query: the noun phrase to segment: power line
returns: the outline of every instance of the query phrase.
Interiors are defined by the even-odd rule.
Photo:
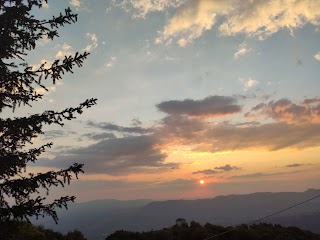
[[[273,216],[279,214],[288,210],[294,208],[298,206],[306,203],[316,199],[320,197],[320,194],[316,196],[291,206],[276,212],[265,216],[255,220],[245,223],[243,224],[250,225],[260,221]],[[217,237],[228,233],[236,230],[236,228],[232,228],[232,229],[226,231],[212,236],[204,239],[202,240],[207,240],[212,239]]]

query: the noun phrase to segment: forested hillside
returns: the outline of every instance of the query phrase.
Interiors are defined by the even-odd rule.
[[[267,224],[262,223],[257,225],[242,225],[238,227],[225,227],[209,224],[201,225],[198,223],[193,221],[189,224],[180,225],[175,225],[170,228],[166,228],[156,231],[142,232],[118,231],[107,237],[106,240],[183,240],[204,240],[209,238],[215,240],[320,240],[320,235],[315,234],[308,231],[305,231],[295,227],[283,227],[279,225]]]
[[[276,225],[264,223],[249,226],[244,224],[236,227],[224,227],[207,223],[203,225],[191,220],[190,224],[183,222],[178,223],[169,228],[164,228],[160,230],[143,232],[137,232],[122,230],[117,231],[108,236],[105,240],[207,240],[211,239],[218,240],[320,240],[320,235],[294,227],[284,227],[280,225]],[[64,234],[39,226],[34,225],[30,223],[21,221],[11,221],[0,224],[0,239],[3,240],[87,240],[80,230],[74,230]],[[104,239],[101,237],[97,238],[97,240]]]

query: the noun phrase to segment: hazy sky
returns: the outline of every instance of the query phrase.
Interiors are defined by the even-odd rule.
[[[39,171],[70,166],[74,162],[85,163],[85,173],[68,188],[55,190],[54,194],[75,194],[79,201],[104,198],[131,199],[145,198],[153,199],[204,198],[222,194],[243,193],[262,191],[300,191],[309,188],[319,188],[320,152],[320,1],[313,0],[110,0],[73,0],[69,1],[51,1],[42,9],[34,12],[41,18],[48,18],[69,7],[79,14],[78,22],[60,29],[60,37],[53,41],[43,40],[38,42],[37,50],[30,52],[29,61],[35,65],[81,51],[87,51],[91,53],[84,66],[54,85],[48,80],[47,85],[50,90],[41,101],[31,108],[23,107],[14,114],[26,114],[51,109],[55,110],[77,105],[89,97],[98,98],[98,104],[64,127],[46,127],[46,135],[35,140],[36,144],[53,141],[55,145],[32,167],[32,171]],[[199,179],[204,179],[205,184],[199,185]]]

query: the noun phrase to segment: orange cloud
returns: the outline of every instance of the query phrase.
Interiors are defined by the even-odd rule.
[[[265,105],[264,103],[256,105],[250,112],[245,115],[248,116],[254,116],[258,117],[263,115],[271,118],[277,121],[284,121],[290,123],[300,124],[307,123],[320,123],[320,99],[316,98],[312,99],[306,99],[300,104],[296,104],[287,99],[283,99],[276,101],[271,101]]]

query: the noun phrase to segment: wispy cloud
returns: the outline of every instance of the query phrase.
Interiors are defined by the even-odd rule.
[[[68,136],[72,134],[74,134],[76,133],[71,131],[55,130],[49,130],[51,131],[46,131],[44,137],[45,140],[50,140],[54,139]]]
[[[314,58],[318,61],[320,61],[320,51],[318,52],[314,55]]]
[[[61,47],[60,51],[59,49],[58,52],[56,54],[56,58],[64,58],[64,56],[73,55],[74,53],[73,49],[72,51],[72,46],[66,43],[64,43]]]
[[[77,9],[75,10],[79,10],[79,9],[81,5],[81,4],[80,0],[70,0],[69,4],[70,2],[70,6],[71,5]]]
[[[129,127],[125,127],[110,123],[106,122],[102,122],[96,123],[97,122],[88,121],[88,126],[95,127],[106,131],[110,131],[122,133],[141,134],[151,133],[151,129],[145,128],[138,126]]]
[[[116,56],[112,56],[112,58],[111,56],[108,62],[107,62],[105,66],[106,66],[107,69],[112,69],[114,67],[117,60],[117,57]]]
[[[91,40],[91,44],[88,44],[83,50],[83,51],[90,52],[94,49],[98,47],[98,40],[96,34],[92,33],[86,33],[86,36]]]
[[[248,48],[246,43],[244,42],[242,43],[238,46],[238,47],[237,51],[234,54],[234,59],[238,59],[239,57],[243,56],[252,51],[252,49]]]
[[[83,134],[82,136],[90,139],[93,140],[97,141],[105,139],[116,138],[116,136],[112,133],[106,132],[104,133],[91,133]]]
[[[164,28],[160,33],[158,38],[156,39],[156,43],[162,43],[166,44],[170,43],[173,39],[177,39],[177,43],[181,46],[185,46],[186,44],[191,42],[202,35],[204,31],[210,30],[214,26],[219,12],[221,14],[226,14],[230,6],[222,1],[193,0],[195,1],[188,1],[180,7],[177,10],[174,16],[171,17]]]
[[[175,7],[177,8],[174,15],[170,18],[155,42],[167,44],[175,38],[178,44],[184,46],[200,36],[206,31],[211,30],[216,23],[219,22],[218,30],[221,35],[231,35],[244,34],[250,37],[257,37],[262,40],[283,29],[287,29],[292,34],[294,29],[299,28],[307,24],[311,24],[317,27],[319,26],[320,13],[319,12],[320,5],[319,1],[309,0],[294,1],[290,0],[274,1],[276,0],[254,1],[230,0],[209,1],[208,0],[191,0]],[[221,21],[217,21],[218,17]]]
[[[163,11],[169,8],[175,8],[187,1],[185,0],[133,0],[112,0],[113,5],[121,8],[127,12],[133,11],[133,17],[135,18],[139,17],[141,18],[145,18],[148,13],[155,12]]]
[[[244,90],[246,91],[249,90],[258,84],[260,83],[257,80],[250,78],[246,80],[241,78],[240,79],[240,80],[244,86]]]
[[[268,177],[282,175],[293,174],[298,172],[299,171],[296,171],[292,172],[281,172],[269,173],[265,173],[261,172],[249,174],[240,175],[236,175],[229,178],[240,179],[246,179],[257,178]]]
[[[49,7],[48,3],[47,2],[43,0],[42,2],[41,0],[42,7],[46,9],[50,8]]]
[[[49,94],[56,91],[56,86],[52,85],[54,86],[46,87],[46,89],[40,87],[35,89],[35,92],[38,94],[43,94],[41,95],[48,94]]]
[[[291,168],[304,167],[302,166],[311,165],[309,164],[295,163],[296,164],[292,164],[286,165],[286,167]]]

